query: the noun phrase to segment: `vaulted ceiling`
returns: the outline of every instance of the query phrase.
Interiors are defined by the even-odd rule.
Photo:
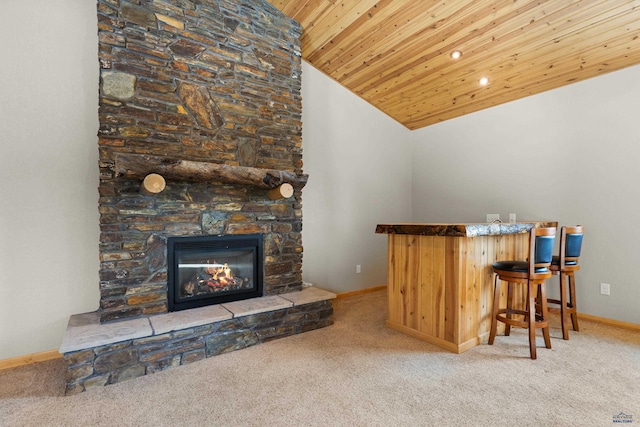
[[[307,62],[410,129],[415,129],[640,63],[640,0],[320,0],[266,0],[302,25],[302,55]],[[458,60],[452,59],[451,54],[456,49],[463,54]],[[478,81],[485,76],[489,82],[483,86]]]

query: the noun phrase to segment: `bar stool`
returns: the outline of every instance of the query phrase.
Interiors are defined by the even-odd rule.
[[[536,329],[542,329],[546,348],[551,348],[551,344],[548,323],[548,312],[546,295],[545,280],[552,276],[550,266],[552,259],[556,227],[531,228],[529,239],[529,253],[527,261],[498,261],[492,264],[495,275],[494,294],[491,329],[488,344],[493,345],[497,330],[497,321],[505,323],[505,336],[510,335],[510,326],[518,326],[529,330],[529,339],[530,355],[532,359],[537,359],[535,337]],[[521,284],[526,285],[526,299],[523,309],[514,308],[513,301],[513,284]],[[507,283],[507,308],[499,308],[500,293],[502,281]],[[540,293],[540,309],[536,310],[536,296]],[[523,320],[514,318],[514,314],[524,316]]]
[[[563,339],[569,340],[568,325],[568,316],[570,315],[574,332],[579,330],[576,305],[575,280],[574,273],[580,269],[578,262],[580,256],[583,237],[584,227],[579,225],[574,227],[569,227],[563,226],[561,229],[559,252],[559,256],[553,256],[550,268],[552,275],[559,275],[560,291],[560,300],[554,299],[547,299],[548,303],[560,306],[561,322],[562,327]],[[569,292],[569,299],[567,302],[567,284]]]

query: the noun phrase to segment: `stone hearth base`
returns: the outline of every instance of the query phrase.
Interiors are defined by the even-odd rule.
[[[85,391],[88,387],[108,385],[141,376],[271,340],[332,325],[331,316],[333,312],[331,300],[335,294],[313,287],[297,292],[251,299],[123,321],[100,324],[98,312],[87,313],[71,316],[60,350],[67,362],[66,394],[73,394]]]

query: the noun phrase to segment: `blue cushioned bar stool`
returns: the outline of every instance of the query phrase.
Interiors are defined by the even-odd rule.
[[[550,268],[553,275],[559,275],[560,289],[560,299],[547,299],[548,303],[560,305],[561,322],[563,335],[563,339],[569,340],[568,323],[568,318],[570,314],[573,330],[579,332],[576,304],[575,279],[574,273],[581,268],[578,263],[581,251],[584,228],[579,225],[574,227],[569,227],[563,226],[561,230],[559,250],[559,255],[553,257]],[[569,298],[567,298],[567,289],[569,293]]]
[[[546,348],[551,348],[551,344],[548,323],[548,313],[545,282],[552,274],[550,267],[552,259],[556,230],[555,226],[546,228],[531,228],[530,233],[528,258],[524,261],[498,261],[492,264],[495,275],[491,330],[489,340],[490,346],[494,343],[498,321],[505,323],[505,335],[509,336],[511,325],[529,329],[529,339],[530,355],[532,359],[536,359],[536,329],[542,329]],[[514,291],[512,287],[516,284],[526,285],[526,299],[522,308],[514,307]],[[506,308],[499,307],[502,282],[507,283],[507,301]],[[536,298],[540,294],[539,310],[536,307]]]

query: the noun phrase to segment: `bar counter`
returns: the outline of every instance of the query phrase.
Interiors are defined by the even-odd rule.
[[[558,222],[546,221],[532,221],[515,223],[413,224],[377,224],[376,233],[388,235],[387,326],[439,346],[455,353],[461,353],[487,340],[491,324],[490,316],[493,293],[493,280],[492,263],[498,260],[525,259],[528,254],[528,231],[533,227],[556,227]]]

